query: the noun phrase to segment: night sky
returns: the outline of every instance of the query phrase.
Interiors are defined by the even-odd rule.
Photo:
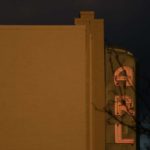
[[[138,63],[138,77],[139,87],[140,91],[147,89],[147,93],[143,96],[145,101],[150,104],[150,66],[150,45],[149,47],[150,39],[150,0],[71,0],[40,0],[42,1],[36,0],[0,0],[0,24],[36,24],[57,25],[55,24],[62,25],[69,25],[74,24],[74,18],[79,17],[79,12],[82,10],[93,10],[96,14],[96,18],[103,18],[105,22],[105,34],[106,44],[116,45],[118,47],[127,49],[134,54]]]

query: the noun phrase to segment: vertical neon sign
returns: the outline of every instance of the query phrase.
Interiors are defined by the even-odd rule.
[[[133,116],[135,115],[135,111],[133,109],[133,102],[132,98],[126,95],[123,95],[119,96],[115,96],[115,116],[120,116],[120,118],[123,114],[123,112],[126,112],[129,116]],[[125,81],[127,87],[133,86],[133,72],[132,68],[131,68],[127,66],[125,66],[117,68],[114,74],[114,83],[116,87],[120,86],[120,82],[123,81]],[[122,129],[122,124],[120,123],[115,123],[115,143],[121,143],[132,144],[134,143],[134,139],[123,138]],[[126,74],[123,74],[124,73]]]

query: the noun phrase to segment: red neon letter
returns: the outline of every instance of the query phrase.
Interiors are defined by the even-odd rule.
[[[126,81],[126,86],[133,86],[133,71],[130,67],[126,66],[122,66],[124,67],[120,67],[115,71],[114,76],[114,82],[115,86],[120,86],[119,83],[119,81]],[[123,73],[125,74],[120,74]]]
[[[122,116],[123,111],[127,113],[131,116],[134,116],[135,114],[134,110],[133,109],[133,103],[132,99],[127,96],[115,96],[115,115],[118,116]],[[134,143],[134,139],[123,139],[122,134],[122,125],[118,123],[116,123],[115,126],[115,143],[121,143],[132,144]]]
[[[135,114],[134,110],[133,109],[133,102],[131,98],[127,96],[115,96],[115,115],[118,116],[122,116],[123,111],[129,114],[129,116],[134,116]]]
[[[118,123],[118,125],[116,122],[115,127],[115,143],[129,144],[133,144],[134,143],[134,139],[123,139],[122,136],[122,125]]]

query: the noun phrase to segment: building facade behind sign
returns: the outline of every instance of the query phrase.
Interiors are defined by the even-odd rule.
[[[80,18],[75,18],[75,25],[65,26],[0,26],[0,67],[1,73],[0,84],[1,82],[0,91],[1,112],[0,115],[1,120],[0,137],[0,149],[5,150],[72,150],[110,150],[111,147],[119,149],[125,147],[134,148],[135,143],[119,143],[120,139],[113,136],[117,131],[114,123],[111,127],[106,122],[108,115],[104,110],[110,99],[115,99],[115,96],[119,96],[118,87],[114,84],[119,82],[119,76],[114,80],[114,74],[110,71],[111,69],[108,59],[109,55],[104,53],[104,23],[103,19],[94,19],[94,12],[81,12]],[[135,69],[132,59],[125,59],[128,57],[119,55],[122,63],[128,67]],[[131,97],[134,102],[135,98],[133,93],[128,87],[127,95]],[[115,69],[119,68],[113,56],[112,60],[115,64]],[[126,136],[129,140],[133,138],[134,133]],[[113,109],[121,108],[117,102]],[[112,96],[111,90],[117,94]],[[106,72],[106,83],[105,80],[105,70]],[[123,62],[128,60],[128,64]]]

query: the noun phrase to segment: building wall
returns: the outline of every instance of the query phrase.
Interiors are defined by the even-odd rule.
[[[87,75],[86,79],[87,81],[87,90],[86,88],[87,94],[87,105],[88,111],[87,109],[88,119],[88,142],[89,144],[88,149],[91,150],[105,150],[105,112],[102,110],[105,106],[105,71],[104,44],[104,20],[102,19],[95,19],[95,15],[94,12],[81,12],[80,14],[80,18],[76,18],[75,20],[75,24],[78,25],[85,25],[86,27],[86,49],[87,67],[86,65]]]
[[[3,150],[87,150],[87,125],[86,100],[86,53],[85,30],[85,26],[0,26],[0,149]]]
[[[126,95],[131,96],[135,112],[135,93],[132,88],[135,88],[135,64],[134,57],[123,50],[115,49],[106,49],[109,51],[104,52],[104,23],[103,19],[95,19],[94,12],[80,12],[80,18],[75,18],[75,25],[65,26],[0,26],[0,124],[0,149],[5,150],[127,150],[136,150],[136,141],[132,142],[130,139],[136,139],[135,132],[126,126],[123,129],[121,136],[125,139],[130,140],[120,144],[116,139],[115,125],[117,122],[112,115],[115,115],[115,106],[121,107],[115,104],[115,96]],[[120,87],[114,85],[114,74],[117,69],[123,65],[130,67],[133,72],[133,86],[125,86],[126,81],[120,82]],[[124,117],[116,115],[125,121],[124,122],[134,126],[134,121],[127,114],[123,114]],[[107,112],[107,108],[111,108],[112,116]]]

